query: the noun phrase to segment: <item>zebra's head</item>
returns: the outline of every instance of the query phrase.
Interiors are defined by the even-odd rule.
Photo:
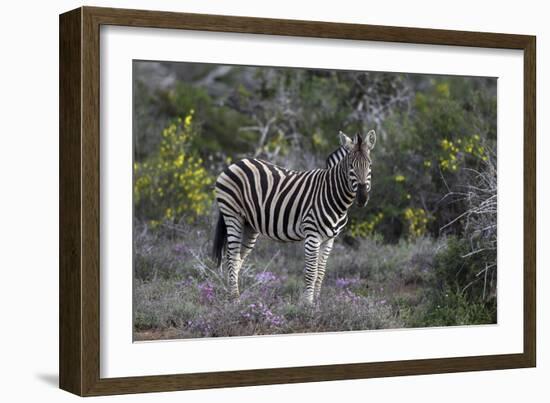
[[[349,151],[348,157],[349,177],[352,189],[356,194],[356,202],[360,207],[364,207],[367,203],[369,199],[369,195],[371,188],[371,160],[370,151],[373,149],[376,142],[376,134],[374,130],[370,130],[366,135],[358,134],[354,136],[353,140],[341,131],[339,134],[341,145]]]

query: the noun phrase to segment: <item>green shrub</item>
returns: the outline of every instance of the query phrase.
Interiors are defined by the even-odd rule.
[[[450,237],[446,246],[435,256],[433,273],[423,309],[413,317],[412,322],[418,325],[427,326],[441,326],[475,324],[496,323],[496,296],[487,292],[487,286],[484,276],[480,276],[485,263],[482,257],[477,255],[469,255],[470,249],[467,240]]]
[[[425,308],[424,315],[422,319],[422,326],[442,326],[465,325],[488,324],[496,323],[496,305],[490,303],[486,303],[480,300],[472,301],[466,294],[448,289],[437,294],[433,301]]]

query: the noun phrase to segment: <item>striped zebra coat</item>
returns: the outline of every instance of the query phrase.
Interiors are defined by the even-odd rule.
[[[306,300],[311,303],[319,297],[327,262],[335,238],[343,229],[347,222],[347,212],[355,200],[360,207],[367,204],[371,187],[371,163],[370,152],[374,147],[376,136],[374,131],[370,131],[367,136],[357,135],[352,139],[340,131],[341,147],[329,156],[326,169],[302,171],[289,170],[258,159],[247,158],[230,165],[218,177],[215,186],[215,193],[220,213],[215,234],[213,252],[214,258],[220,266],[224,248],[226,252],[225,264],[228,272],[230,292],[233,298],[239,297],[238,278],[240,269],[244,260],[252,250],[259,235],[262,234],[274,240],[285,242],[304,241],[305,259]]]

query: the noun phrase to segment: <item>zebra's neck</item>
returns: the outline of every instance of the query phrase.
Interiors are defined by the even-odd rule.
[[[353,203],[356,194],[349,177],[349,154],[346,154],[336,165],[331,168],[327,169],[326,184],[330,196],[334,202],[332,206],[337,216],[345,215]]]
[[[332,168],[338,164],[345,156],[349,154],[349,152],[344,146],[340,146],[333,152],[329,155],[326,161],[327,167],[328,169]]]

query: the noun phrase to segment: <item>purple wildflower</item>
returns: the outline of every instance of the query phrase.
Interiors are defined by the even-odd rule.
[[[189,277],[177,283],[177,285],[183,288],[184,287],[186,287],[192,284],[194,280],[193,279],[190,275]]]
[[[362,297],[356,294],[349,289],[345,288],[338,294],[337,299],[339,302],[346,303],[352,303],[360,301]]]
[[[185,245],[184,243],[178,243],[174,245],[172,249],[174,253],[179,254],[184,254],[188,249]]]
[[[278,277],[273,273],[269,271],[267,271],[256,274],[255,278],[258,282],[262,283],[273,282],[278,280]]]
[[[267,326],[272,327],[276,327],[284,325],[284,318],[281,316],[275,314],[270,310],[268,306],[261,302],[249,304],[240,314],[242,318],[248,322],[252,322],[261,323]]]
[[[199,292],[199,296],[202,303],[212,303],[215,297],[215,291],[214,287],[210,282],[206,281],[198,285]]]
[[[188,321],[190,329],[197,332],[203,336],[207,336],[211,335],[214,329],[212,325],[208,320],[203,319],[199,319],[194,322]]]
[[[361,281],[357,278],[338,278],[336,281],[336,286],[340,288],[347,289],[356,285]]]

